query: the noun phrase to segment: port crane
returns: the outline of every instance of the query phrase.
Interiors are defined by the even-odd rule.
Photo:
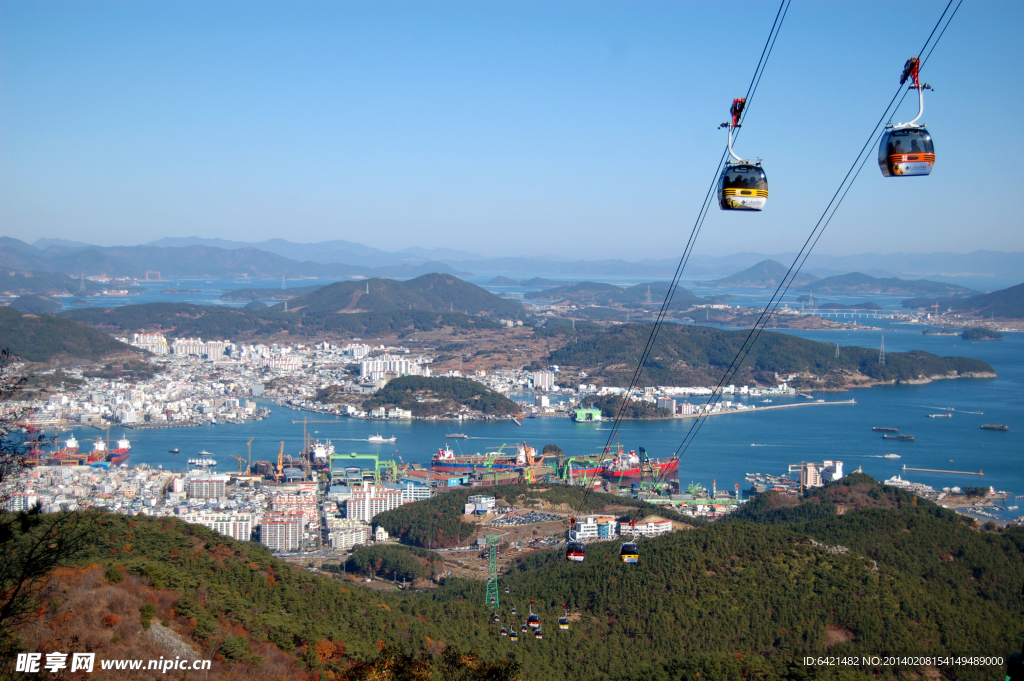
[[[243,473],[243,468],[246,460],[242,457],[234,455],[228,455],[229,457],[238,461],[239,469],[239,474]],[[246,467],[245,469],[246,473],[248,470]]]
[[[307,428],[307,424],[314,423],[339,423],[339,419],[309,419],[305,418],[301,420],[292,420],[292,424],[303,423],[303,450],[308,453],[310,447],[310,443]]]
[[[280,441],[280,448],[277,460],[276,473],[275,477],[277,482],[281,482],[283,479],[284,446],[284,441]]]

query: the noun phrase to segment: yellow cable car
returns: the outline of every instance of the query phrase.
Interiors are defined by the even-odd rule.
[[[728,160],[719,180],[719,203],[722,210],[760,211],[765,207],[768,196],[768,185],[766,175],[759,160],[755,161],[742,159],[734,153],[732,146],[734,129],[741,127],[740,119],[745,105],[745,99],[735,99],[730,110],[732,120],[721,125],[728,128],[729,134],[728,151],[733,160]]]

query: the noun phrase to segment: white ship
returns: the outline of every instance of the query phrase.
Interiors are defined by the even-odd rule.
[[[393,436],[389,438],[385,438],[378,433],[378,434],[368,437],[368,442],[374,443],[395,442],[397,437]]]
[[[900,459],[901,457],[900,455],[893,453],[888,453],[882,456],[885,458],[890,459]]]

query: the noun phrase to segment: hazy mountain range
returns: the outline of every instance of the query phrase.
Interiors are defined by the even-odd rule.
[[[73,275],[144,276],[146,270],[159,270],[164,277],[184,276],[317,277],[374,277],[411,278],[429,272],[443,272],[465,276],[502,274],[519,279],[532,276],[647,279],[672,277],[678,261],[675,257],[631,262],[619,259],[577,260],[570,257],[538,256],[488,257],[463,250],[410,248],[391,252],[344,240],[302,244],[280,239],[252,242],[192,237],[168,237],[141,246],[101,247],[82,242],[43,238],[31,244],[9,237],[0,237],[0,267],[68,273]],[[1024,252],[977,251],[970,253],[811,255],[801,274],[822,278],[855,271],[878,278],[933,279],[981,290],[992,290],[1019,282],[1024,266]],[[724,256],[692,255],[683,278],[720,279],[769,259],[789,266],[795,254],[736,253]]]

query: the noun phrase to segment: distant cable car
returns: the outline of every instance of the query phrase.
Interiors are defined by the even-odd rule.
[[[564,616],[558,619],[558,626],[560,630],[569,630],[569,623],[567,605],[564,605]]]
[[[574,562],[583,562],[585,558],[585,547],[583,543],[578,540],[578,536],[576,530],[576,520],[573,516],[570,520],[570,528],[566,535],[567,544],[566,549],[566,560]]]
[[[521,630],[524,634],[525,633],[528,631],[528,627],[525,623],[521,626]]]
[[[538,639],[538,640],[543,638],[543,634],[541,629],[537,628],[534,633],[536,639]]]
[[[510,641],[514,643],[518,642],[519,636],[515,626],[514,621],[511,630],[509,636]]]
[[[527,624],[530,628],[535,629],[539,629],[541,626],[541,620],[539,615],[533,613],[532,609],[533,599],[530,602],[529,616],[528,614]]]
[[[492,617],[492,621],[496,623],[501,622],[500,617],[496,612]]]
[[[500,635],[503,636],[508,636],[508,630],[503,626],[500,631]]]
[[[886,177],[929,176],[935,162],[934,146],[930,135],[924,124],[916,124],[923,114],[923,90],[932,89],[930,85],[920,83],[919,78],[920,64],[918,58],[911,58],[906,62],[900,83],[905,83],[909,77],[911,81],[910,90],[918,89],[919,101],[919,113],[911,122],[893,125],[888,123],[880,142],[878,160],[882,174]]]
[[[510,593],[510,589],[508,585],[506,585],[505,589],[505,593],[508,594]]]
[[[517,613],[516,607],[513,605],[511,609],[511,615],[515,616]]]
[[[719,180],[719,201],[721,210],[761,211],[766,204],[768,196],[768,184],[760,159],[754,161],[742,159],[734,153],[732,146],[734,128],[741,127],[740,119],[745,105],[745,98],[735,99],[730,110],[732,120],[721,125],[728,128],[729,135],[728,150],[732,160],[727,161]]]
[[[638,548],[635,539],[635,520],[631,519],[630,524],[632,532],[632,541],[623,543],[620,548],[620,559],[622,563],[631,564],[638,564]]]

